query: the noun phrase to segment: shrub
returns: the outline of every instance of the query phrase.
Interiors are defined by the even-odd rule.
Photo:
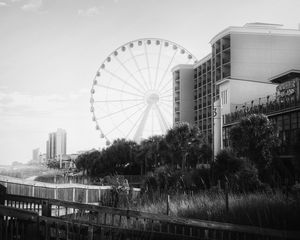
[[[258,171],[256,167],[246,159],[238,158],[232,151],[228,149],[224,149],[217,155],[216,160],[213,166],[213,170],[216,178],[221,180],[223,182],[228,181],[230,189],[233,191],[244,192],[252,192],[256,190],[262,190],[264,189],[263,185],[259,179],[258,175]]]
[[[150,194],[159,193],[163,193],[170,194],[188,192],[193,191],[198,191],[201,189],[206,189],[210,187],[209,176],[209,169],[195,169],[187,171],[179,170],[171,168],[167,166],[158,167],[154,172],[150,173],[146,176],[142,185],[143,192]]]

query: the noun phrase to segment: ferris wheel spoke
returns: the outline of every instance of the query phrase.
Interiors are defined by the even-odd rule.
[[[171,116],[172,120],[173,118],[173,112],[170,111],[170,108],[163,105],[161,105],[161,108],[165,110],[166,113],[170,116]],[[171,109],[173,109],[172,107]]]
[[[148,53],[146,44],[144,44],[145,56],[147,65],[148,73],[148,77],[150,88],[151,89],[153,88],[151,78],[150,68],[149,61]]]
[[[161,97],[159,98],[164,98],[171,97],[174,95],[172,94],[168,95],[159,96]]]
[[[138,63],[134,54],[133,54],[131,49],[129,47],[129,51],[131,55],[131,56],[133,59],[136,67],[139,73],[141,78],[142,78],[144,83],[146,87],[146,90],[143,85],[143,88],[145,91],[150,89],[149,88],[146,80],[145,79],[145,78],[142,73],[141,69]]]
[[[120,60],[116,55],[115,58],[118,62],[125,70],[135,81],[144,91],[146,90],[143,86],[136,78],[132,72],[131,74],[131,72]]]
[[[97,86],[98,86],[112,90],[120,92],[129,94],[134,96],[143,97],[143,95],[141,95],[131,92],[125,91],[125,90],[112,87],[101,84],[98,83]]]
[[[166,106],[167,106],[172,109],[174,107],[172,105],[165,102],[160,102],[163,104]]]
[[[145,100],[141,98],[139,99],[125,99],[109,100],[95,100],[94,103],[108,103],[123,102],[133,102],[137,101],[141,101]]]
[[[144,113],[145,112],[141,112],[141,113],[137,120],[128,133],[126,137],[127,139],[131,133],[135,127],[136,127],[138,123],[141,119]]]
[[[161,79],[157,88],[159,89],[161,85],[164,81],[166,75],[169,70],[170,67],[174,60],[175,56],[178,51],[178,47],[177,49],[174,53],[166,69],[165,70],[163,75]]]
[[[152,108],[152,120],[151,118],[152,122],[152,130],[151,128],[152,131],[151,132],[153,136],[154,130],[154,112]]]
[[[119,80],[125,84],[136,90],[138,92],[142,94],[144,94],[144,92],[134,86],[127,81],[123,79],[115,74],[111,72],[106,69],[103,70],[115,78]]]
[[[159,69],[161,56],[162,44],[160,44],[160,46],[158,58],[156,69],[156,71],[154,83],[154,89],[156,89],[156,84],[158,76],[158,71]]]
[[[173,78],[170,78],[172,79],[168,79],[170,80],[168,81],[163,85],[159,91],[163,91],[173,80]]]
[[[134,141],[135,139],[138,143],[139,142],[142,136],[146,122],[147,119],[150,111],[152,107],[152,104],[149,104],[143,113],[143,116],[137,128],[137,130],[134,136]]]
[[[166,90],[165,90],[159,93],[162,95],[163,95],[172,91],[173,89],[174,88],[170,88]]]
[[[113,112],[104,116],[100,118],[97,119],[100,120],[101,120],[112,116],[121,112],[123,112],[138,106],[145,103],[142,102],[134,105],[128,106],[130,107],[123,108],[115,112]]]
[[[142,107],[140,108],[139,108],[133,113],[124,120],[120,122],[117,126],[114,127],[116,128],[114,128],[107,133],[105,134],[108,135],[113,132],[126,122],[139,112],[140,112],[141,108],[142,109],[144,108]]]
[[[173,102],[173,99],[160,99],[160,102]]]

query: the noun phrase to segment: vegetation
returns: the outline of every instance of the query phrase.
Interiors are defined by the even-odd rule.
[[[165,136],[153,136],[144,140],[139,144],[123,139],[118,139],[113,142],[111,146],[101,151],[94,151],[81,154],[76,161],[76,166],[78,170],[83,171],[86,175],[96,179],[102,178],[108,175],[133,175],[144,174],[153,171],[157,168],[163,166],[169,166],[176,169],[190,169],[195,168],[197,163],[202,162],[207,162],[211,157],[212,151],[197,127],[191,126],[187,123],[181,123],[170,129]]]
[[[174,216],[197,219],[224,222],[243,225],[258,226],[268,228],[290,230],[299,230],[300,228],[299,216],[300,212],[300,203],[299,199],[292,197],[287,198],[282,192],[271,193],[267,193],[229,194],[229,210],[227,213],[225,205],[224,194],[222,191],[205,191],[197,194],[191,195],[184,194],[172,196],[170,202],[170,215]],[[167,205],[166,200],[167,198],[164,194],[153,200],[148,198],[147,198],[137,204],[131,204],[130,208],[135,210],[160,214],[165,214]]]
[[[265,115],[259,114],[253,114],[246,117],[242,118],[238,124],[233,127],[230,132],[230,139],[232,147],[239,157],[243,157],[245,158],[255,165],[258,170],[261,177],[271,165],[276,152],[276,149],[279,145],[278,139],[275,132],[274,126]]]

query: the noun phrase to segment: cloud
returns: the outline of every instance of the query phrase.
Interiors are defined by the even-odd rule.
[[[43,0],[30,0],[26,5],[25,3],[22,7],[21,6],[22,10],[27,11],[39,11],[39,10],[41,7],[43,2],[41,1]]]
[[[8,4],[4,2],[0,2],[0,7],[8,6],[6,5]]]
[[[94,6],[84,10],[82,9],[78,10],[78,14],[79,16],[88,17],[92,17],[98,15],[99,15],[100,11],[99,8]]]
[[[6,118],[14,117],[18,116],[23,117],[27,117],[51,115],[55,114],[59,115],[71,113],[74,111],[76,112],[76,105],[83,101],[88,104],[88,89],[81,89],[75,92],[70,92],[66,94],[59,94],[37,95],[32,95],[26,94],[19,92],[10,92],[6,90],[2,91],[0,90],[0,116],[0,122],[3,117]]]

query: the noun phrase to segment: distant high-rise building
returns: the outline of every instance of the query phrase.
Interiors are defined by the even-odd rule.
[[[63,129],[57,129],[57,131],[52,133],[49,133],[49,137],[46,144],[46,154],[47,160],[51,159],[55,159],[60,161],[60,165],[62,161],[62,157],[66,155],[67,135],[65,130]]]
[[[39,158],[40,152],[39,148],[35,148],[37,149],[33,149],[32,154],[32,162],[37,163],[38,163],[40,159]]]

